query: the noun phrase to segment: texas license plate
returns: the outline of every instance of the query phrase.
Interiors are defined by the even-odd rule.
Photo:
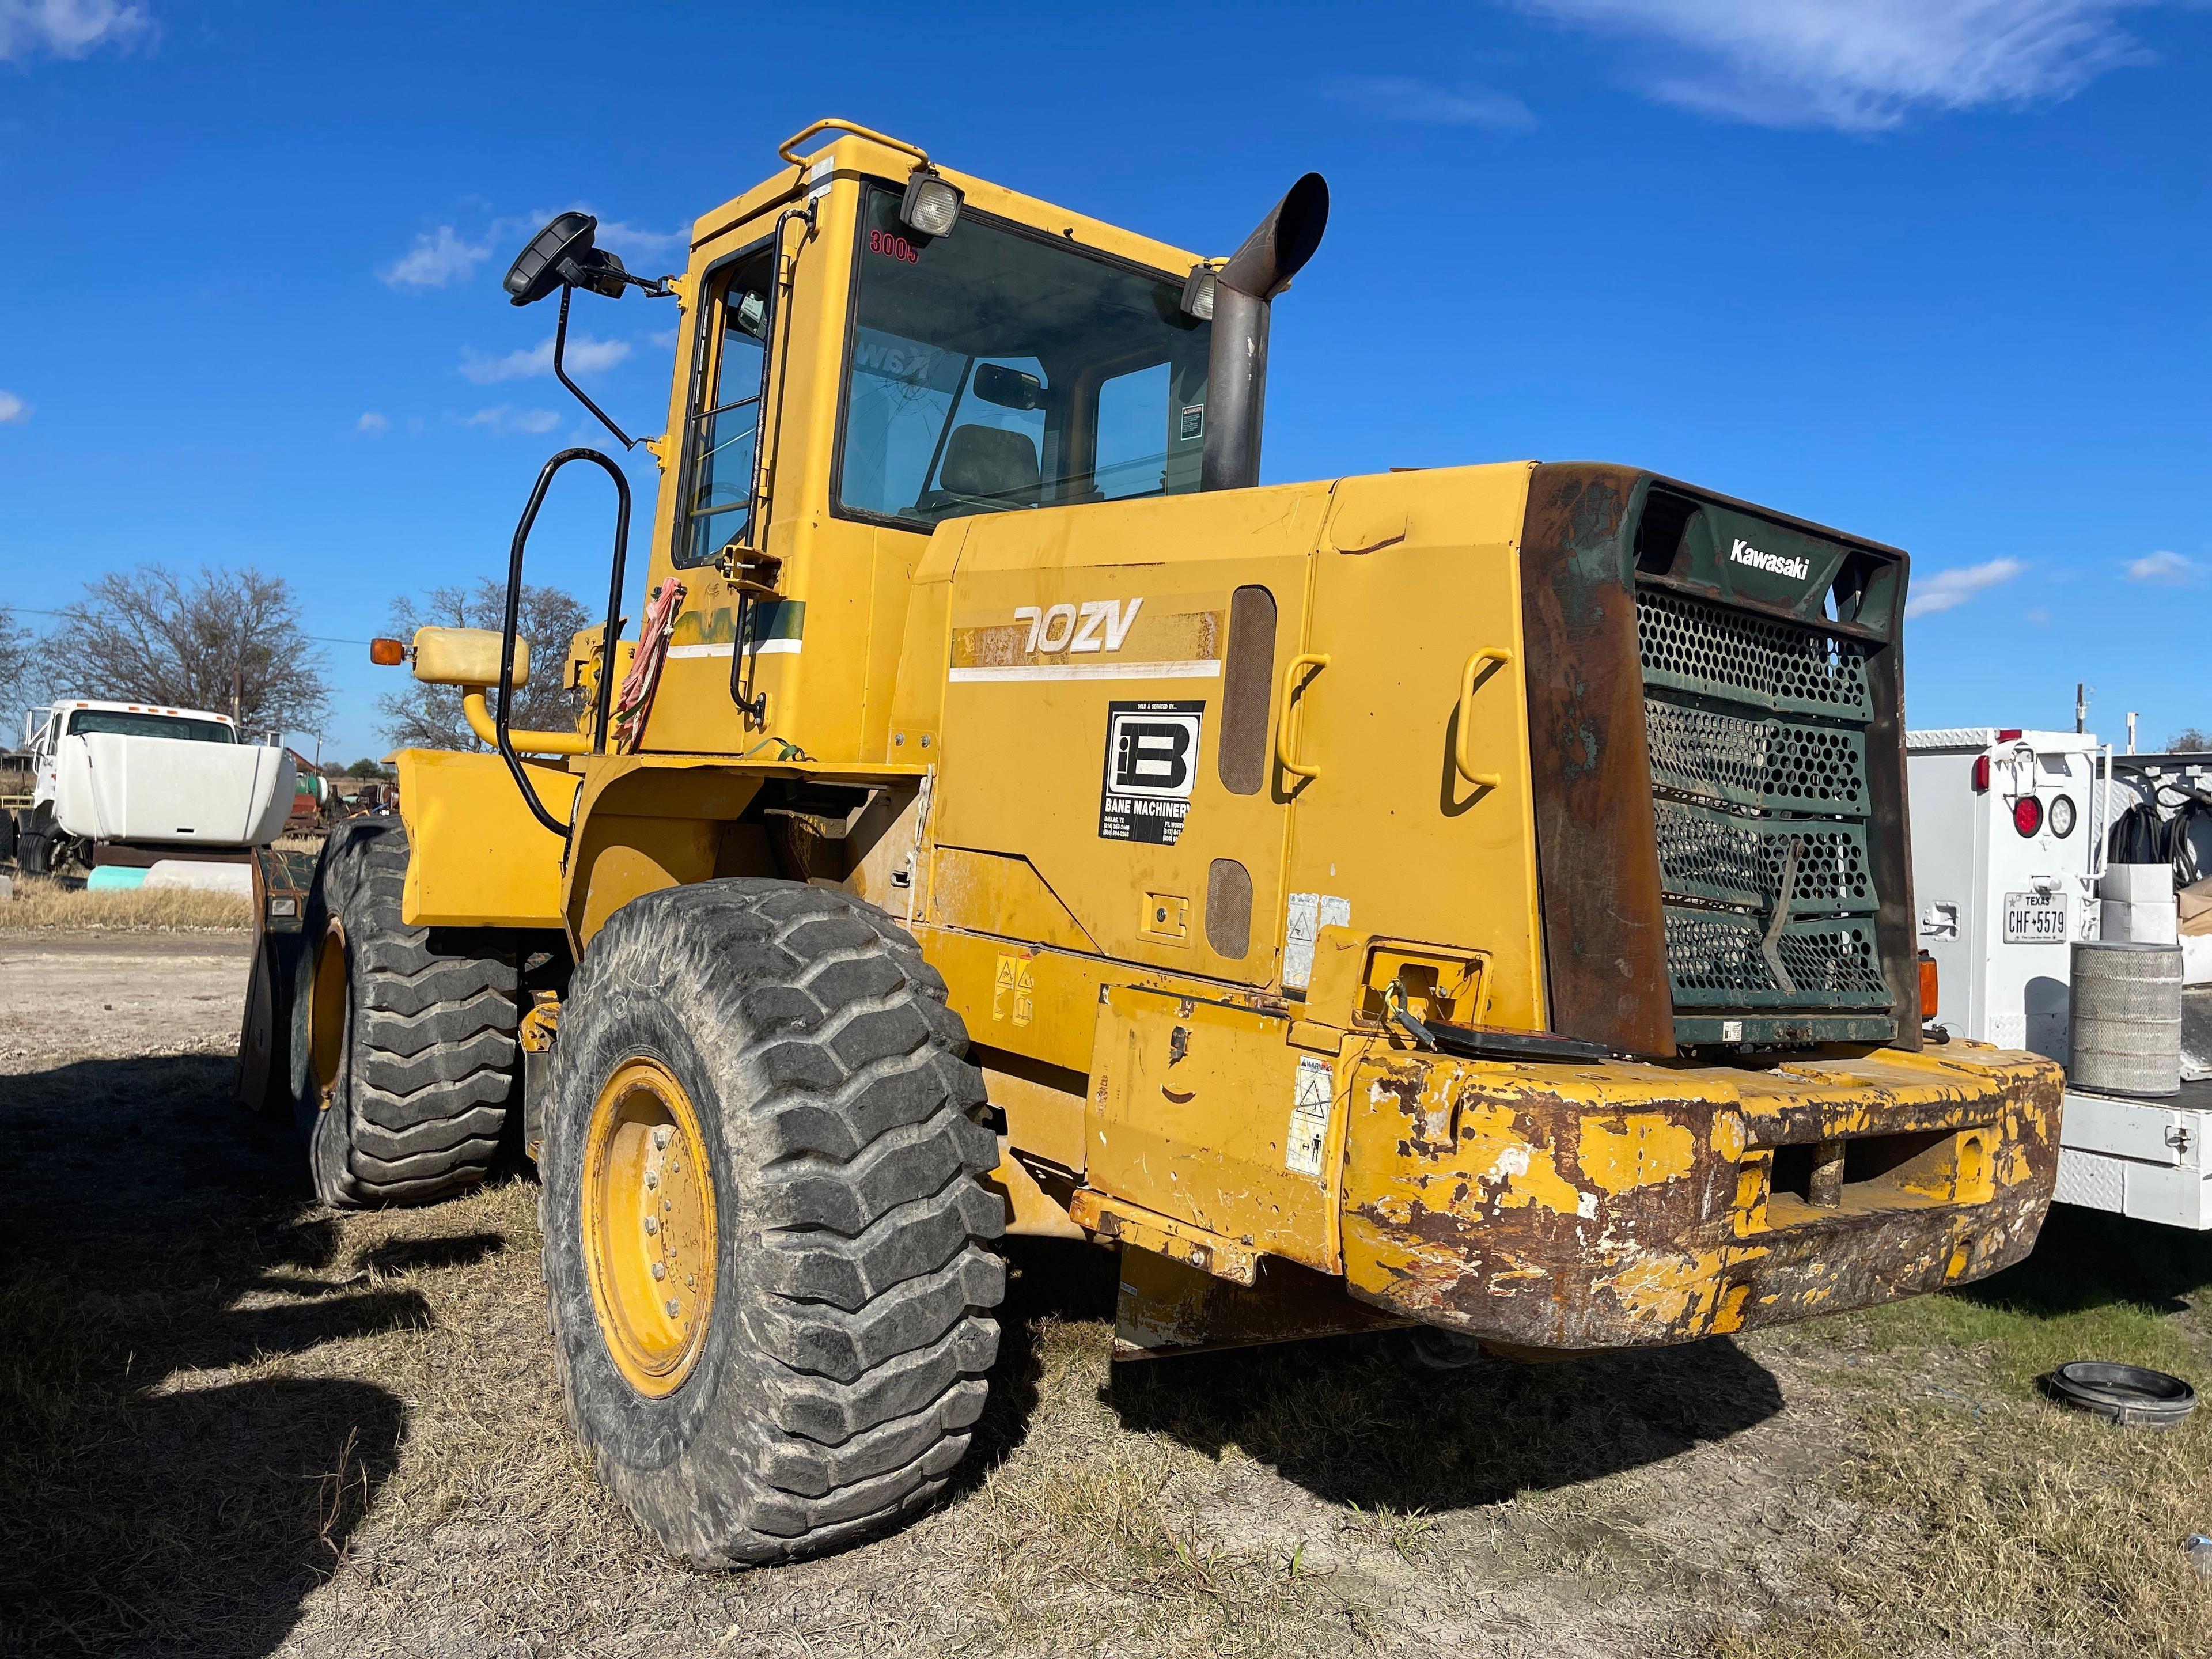
[[[2004,940],[2008,943],[2064,943],[2066,937],[2065,902],[2063,894],[2033,891],[2007,893],[2004,896]]]

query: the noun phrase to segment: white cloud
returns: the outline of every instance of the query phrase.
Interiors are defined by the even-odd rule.
[[[1528,131],[1537,125],[1533,112],[1517,96],[1480,88],[1448,88],[1401,76],[1359,76],[1340,77],[1325,83],[1324,89],[1330,97],[1361,106],[1382,117],[1425,125],[1478,127],[1496,131]]]
[[[465,419],[464,425],[485,428],[496,436],[517,434],[540,434],[551,430],[559,423],[560,416],[551,410],[536,409],[517,410],[511,404],[503,404],[478,411]]]
[[[595,246],[611,250],[623,260],[626,268],[639,271],[642,264],[664,259],[688,249],[691,235],[688,228],[663,232],[605,218],[599,221],[595,234]]]
[[[0,391],[0,425],[26,423],[33,412],[33,406],[17,395],[5,391]]]
[[[411,251],[378,274],[382,281],[392,287],[442,288],[471,274],[491,252],[489,240],[471,243],[460,237],[450,225],[440,225],[434,233],[418,234]]]
[[[553,374],[553,338],[550,336],[536,347],[520,349],[497,358],[465,346],[459,371],[465,377],[475,384],[490,384]],[[563,363],[572,375],[598,372],[622,362],[632,350],[628,341],[599,339],[578,332],[570,337],[564,354]]]
[[[362,414],[356,424],[356,434],[371,436],[380,436],[389,430],[390,422],[386,416],[380,412],[371,410]]]
[[[2195,586],[2203,580],[2208,569],[2205,564],[2170,550],[2157,550],[2130,562],[2125,568],[2124,577],[2128,581],[2171,586]]]
[[[1647,88],[1656,98],[1692,109],[1771,126],[1820,126],[1864,132],[1895,127],[1914,112],[2031,104],[2065,98],[2114,66],[2145,61],[2146,54],[2117,21],[2119,13],[2155,0],[1510,0],[1527,9],[1597,30],[1656,39],[1686,50],[1682,60],[1650,73]]]
[[[44,50],[63,58],[81,58],[105,44],[127,45],[152,33],[152,23],[143,7],[112,0],[0,0],[0,62]]]
[[[2027,568],[2023,561],[2012,558],[2000,558],[1973,565],[1936,573],[1913,580],[1906,609],[1907,617],[1936,614],[1954,609],[1992,587],[2013,580]]]

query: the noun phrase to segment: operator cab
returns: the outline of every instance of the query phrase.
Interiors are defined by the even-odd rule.
[[[663,470],[647,586],[682,588],[646,749],[740,750],[768,733],[817,758],[885,760],[900,632],[912,584],[939,528],[976,515],[1120,503],[1256,483],[1269,304],[1319,246],[1328,193],[1316,174],[1302,179],[1232,258],[1211,260],[939,166],[913,145],[836,120],[818,123],[781,147],[791,167],[697,222],[687,272],[648,283],[593,246],[590,217],[564,213],[532,240],[506,282],[517,305],[561,294],[555,363],[560,375],[570,292],[672,294],[684,307],[666,437],[644,440]],[[570,385],[625,446],[635,441]]]

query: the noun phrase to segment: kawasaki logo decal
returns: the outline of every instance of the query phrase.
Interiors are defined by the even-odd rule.
[[[1793,558],[1771,554],[1757,549],[1741,538],[1735,538],[1729,555],[1730,562],[1777,574],[1802,580],[1809,575],[1809,560],[1803,556]]]

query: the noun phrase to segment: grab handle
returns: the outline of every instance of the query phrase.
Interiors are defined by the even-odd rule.
[[[1295,777],[1309,780],[1320,776],[1320,768],[1300,763],[1294,754],[1303,724],[1297,721],[1296,708],[1301,670],[1310,667],[1317,670],[1328,666],[1332,659],[1328,654],[1306,653],[1295,655],[1287,665],[1283,677],[1281,706],[1276,732],[1275,756],[1283,770]]]
[[[605,753],[611,720],[616,637],[620,626],[619,608],[625,569],[630,495],[628,479],[614,461],[599,451],[574,447],[555,455],[543,468],[512,539],[501,637],[501,665],[494,720],[496,746],[532,815],[550,831],[566,839],[570,827],[548,811],[530,782],[514,744],[509,725],[525,550],[529,535],[555,475],[570,462],[585,459],[598,465],[608,474],[617,495],[612,559],[593,732],[589,752]]]
[[[1471,750],[1474,698],[1478,680],[1486,664],[1495,663],[1502,666],[1511,665],[1513,655],[1508,648],[1491,647],[1478,650],[1468,659],[1462,672],[1456,714],[1453,757],[1458,774],[1469,784],[1483,789],[1497,789],[1503,784],[1501,774],[1475,771]]]

